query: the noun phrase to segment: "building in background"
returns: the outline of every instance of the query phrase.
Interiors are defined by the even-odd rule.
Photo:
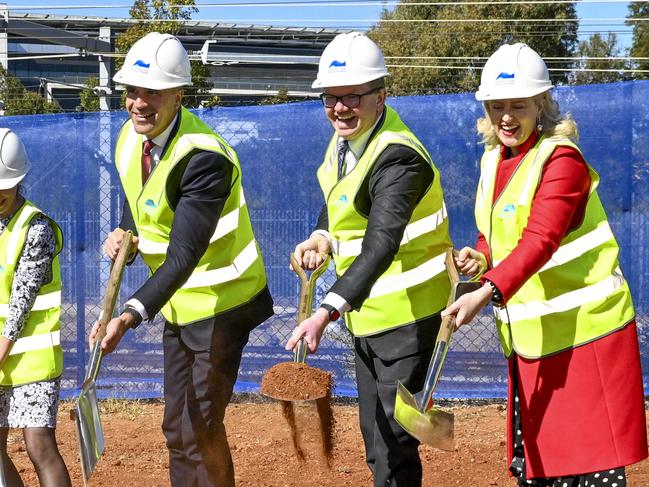
[[[100,86],[95,90],[100,96],[102,109],[118,109],[120,95],[112,83],[114,53],[114,39],[122,32],[134,24],[137,20],[83,16],[7,13],[6,6],[0,5],[0,63],[12,74],[19,78],[28,89],[39,92],[58,103],[65,112],[75,110],[80,104],[79,94],[90,77],[98,78]],[[316,28],[273,27],[193,21],[183,22],[178,35],[193,59],[209,64],[212,93],[218,96],[222,104],[252,104],[282,92],[287,94],[289,99],[307,99],[317,97],[317,92],[311,90],[311,82],[316,77],[318,59],[323,49],[340,30]]]

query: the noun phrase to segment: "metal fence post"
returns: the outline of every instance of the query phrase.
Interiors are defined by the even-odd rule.
[[[73,251],[71,258],[72,265],[74,266],[76,303],[76,326],[77,370],[76,374],[78,387],[82,385],[85,374],[86,352],[86,333],[85,329],[86,319],[86,274],[85,249],[86,235],[85,226],[86,222],[85,211],[85,196],[86,192],[85,177],[86,172],[85,167],[87,154],[85,141],[84,118],[83,111],[75,116],[76,126],[76,145],[79,149],[78,154],[76,172],[78,180],[82,182],[75,193],[75,211]]]

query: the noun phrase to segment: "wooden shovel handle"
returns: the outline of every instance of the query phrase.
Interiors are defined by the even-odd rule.
[[[298,316],[297,323],[298,325],[307,318],[311,316],[313,307],[313,296],[315,285],[318,279],[326,270],[329,264],[330,256],[327,254],[322,263],[307,276],[306,272],[297,261],[293,253],[290,256],[291,267],[300,279],[300,293],[298,307]],[[302,337],[298,342],[294,350],[294,361],[300,363],[304,363],[308,352],[306,343]]]
[[[117,255],[112,265],[108,283],[106,287],[103,302],[102,311],[99,320],[99,327],[95,341],[100,343],[106,335],[106,328],[108,323],[112,318],[117,298],[124,269],[131,250],[133,233],[129,230],[124,233],[123,242]]]
[[[460,282],[459,272],[456,266],[454,257],[459,253],[452,248],[448,248],[445,257],[445,265],[451,284],[451,291],[447,302],[447,306],[451,305],[455,299],[455,293],[454,291],[456,283]],[[455,316],[450,315],[443,318],[440,327],[437,337],[437,342],[449,342],[455,326]]]
[[[322,263],[318,267],[312,271],[311,275],[307,276],[306,272],[297,261],[293,253],[290,256],[291,267],[300,279],[300,292],[298,308],[298,325],[312,314],[313,292],[317,279],[325,272],[328,267],[330,258],[327,254]]]

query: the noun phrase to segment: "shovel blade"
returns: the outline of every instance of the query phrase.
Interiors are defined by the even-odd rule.
[[[406,431],[421,442],[442,450],[452,451],[455,449],[454,432],[454,414],[434,408],[430,408],[424,412],[419,409],[416,398],[398,381],[397,393],[395,403],[394,418]]]
[[[75,404],[74,413],[74,417],[76,424],[78,442],[83,476],[85,485],[91,476],[105,448],[104,436],[99,413],[96,388],[95,382],[91,379],[87,379],[84,383],[80,394]]]

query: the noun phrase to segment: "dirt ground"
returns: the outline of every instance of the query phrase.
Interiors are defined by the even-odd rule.
[[[237,487],[302,487],[306,485],[322,487],[371,486],[371,478],[363,458],[363,447],[357,420],[357,408],[353,405],[334,405],[334,413],[336,422],[333,461],[330,470],[322,458],[317,437],[317,412],[309,401],[296,408],[297,421],[304,434],[302,440],[307,461],[299,463],[291,448],[288,429],[282,417],[277,403],[234,403],[227,409],[226,424],[236,470]],[[90,482],[91,486],[110,487],[114,486],[157,487],[168,486],[168,459],[160,426],[163,406],[159,403],[104,401],[102,414],[107,447]],[[429,487],[465,486],[479,487],[516,485],[506,474],[504,430],[506,411],[502,405],[492,405],[454,407],[457,448],[455,452],[442,452],[422,445],[421,454],[424,467],[424,486]],[[64,402],[60,408],[57,434],[59,445],[72,477],[74,486],[82,486],[81,474],[73,422],[68,418],[72,403]],[[11,432],[9,451],[28,487],[38,485],[19,433]],[[649,460],[628,468],[628,487],[649,487]]]

